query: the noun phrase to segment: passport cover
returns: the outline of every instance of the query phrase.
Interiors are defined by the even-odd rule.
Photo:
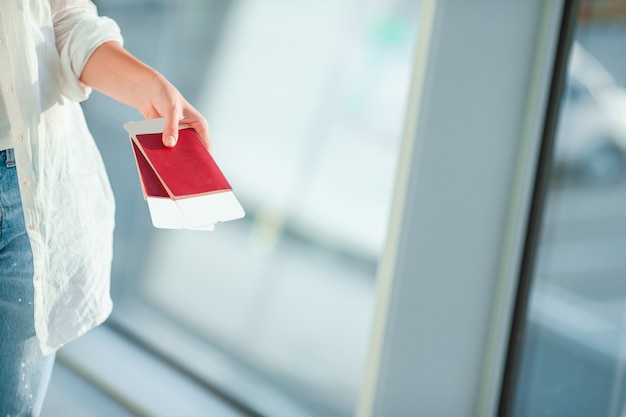
[[[167,192],[172,199],[177,199],[217,192],[232,190],[230,185],[201,140],[198,134],[191,128],[179,129],[179,138],[176,146],[169,148],[162,144],[162,133],[138,134],[134,139],[134,143],[141,152]],[[143,173],[147,167],[143,163],[139,170]]]

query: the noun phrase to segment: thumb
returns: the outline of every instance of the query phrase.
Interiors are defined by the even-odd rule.
[[[169,147],[173,147],[176,145],[178,138],[178,122],[176,118],[171,115],[169,116],[171,117],[165,118],[165,125],[163,133],[162,139],[164,146]]]

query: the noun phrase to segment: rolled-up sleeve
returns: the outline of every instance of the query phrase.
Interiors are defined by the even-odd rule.
[[[115,21],[107,17],[99,16],[96,7],[90,0],[51,0],[51,9],[57,50],[60,57],[61,69],[63,80],[62,93],[71,100],[81,101],[86,99],[91,92],[91,88],[80,82],[80,76],[91,54],[104,42],[115,41],[122,44],[123,40],[119,27]]]

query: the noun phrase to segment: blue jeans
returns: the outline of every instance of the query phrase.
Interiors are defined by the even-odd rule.
[[[33,255],[26,232],[13,151],[13,150],[0,151],[0,417],[33,417],[39,415],[52,370],[55,355],[43,356],[35,335],[34,322]]]

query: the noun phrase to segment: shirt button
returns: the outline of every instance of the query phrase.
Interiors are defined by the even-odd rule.
[[[6,89],[7,92],[9,93],[13,91],[13,88],[11,86],[7,86]]]
[[[41,278],[42,277],[38,274],[34,276],[34,280],[37,281],[39,281]]]
[[[2,38],[0,38],[0,45],[3,45],[4,43],[4,39]]]
[[[25,188],[29,188],[31,184],[32,183],[28,180],[24,180],[23,183],[22,183]]]
[[[37,228],[37,224],[34,223],[29,225],[29,229],[32,231],[35,231]]]
[[[16,138],[18,142],[22,142],[24,138],[23,135],[19,134]]]

